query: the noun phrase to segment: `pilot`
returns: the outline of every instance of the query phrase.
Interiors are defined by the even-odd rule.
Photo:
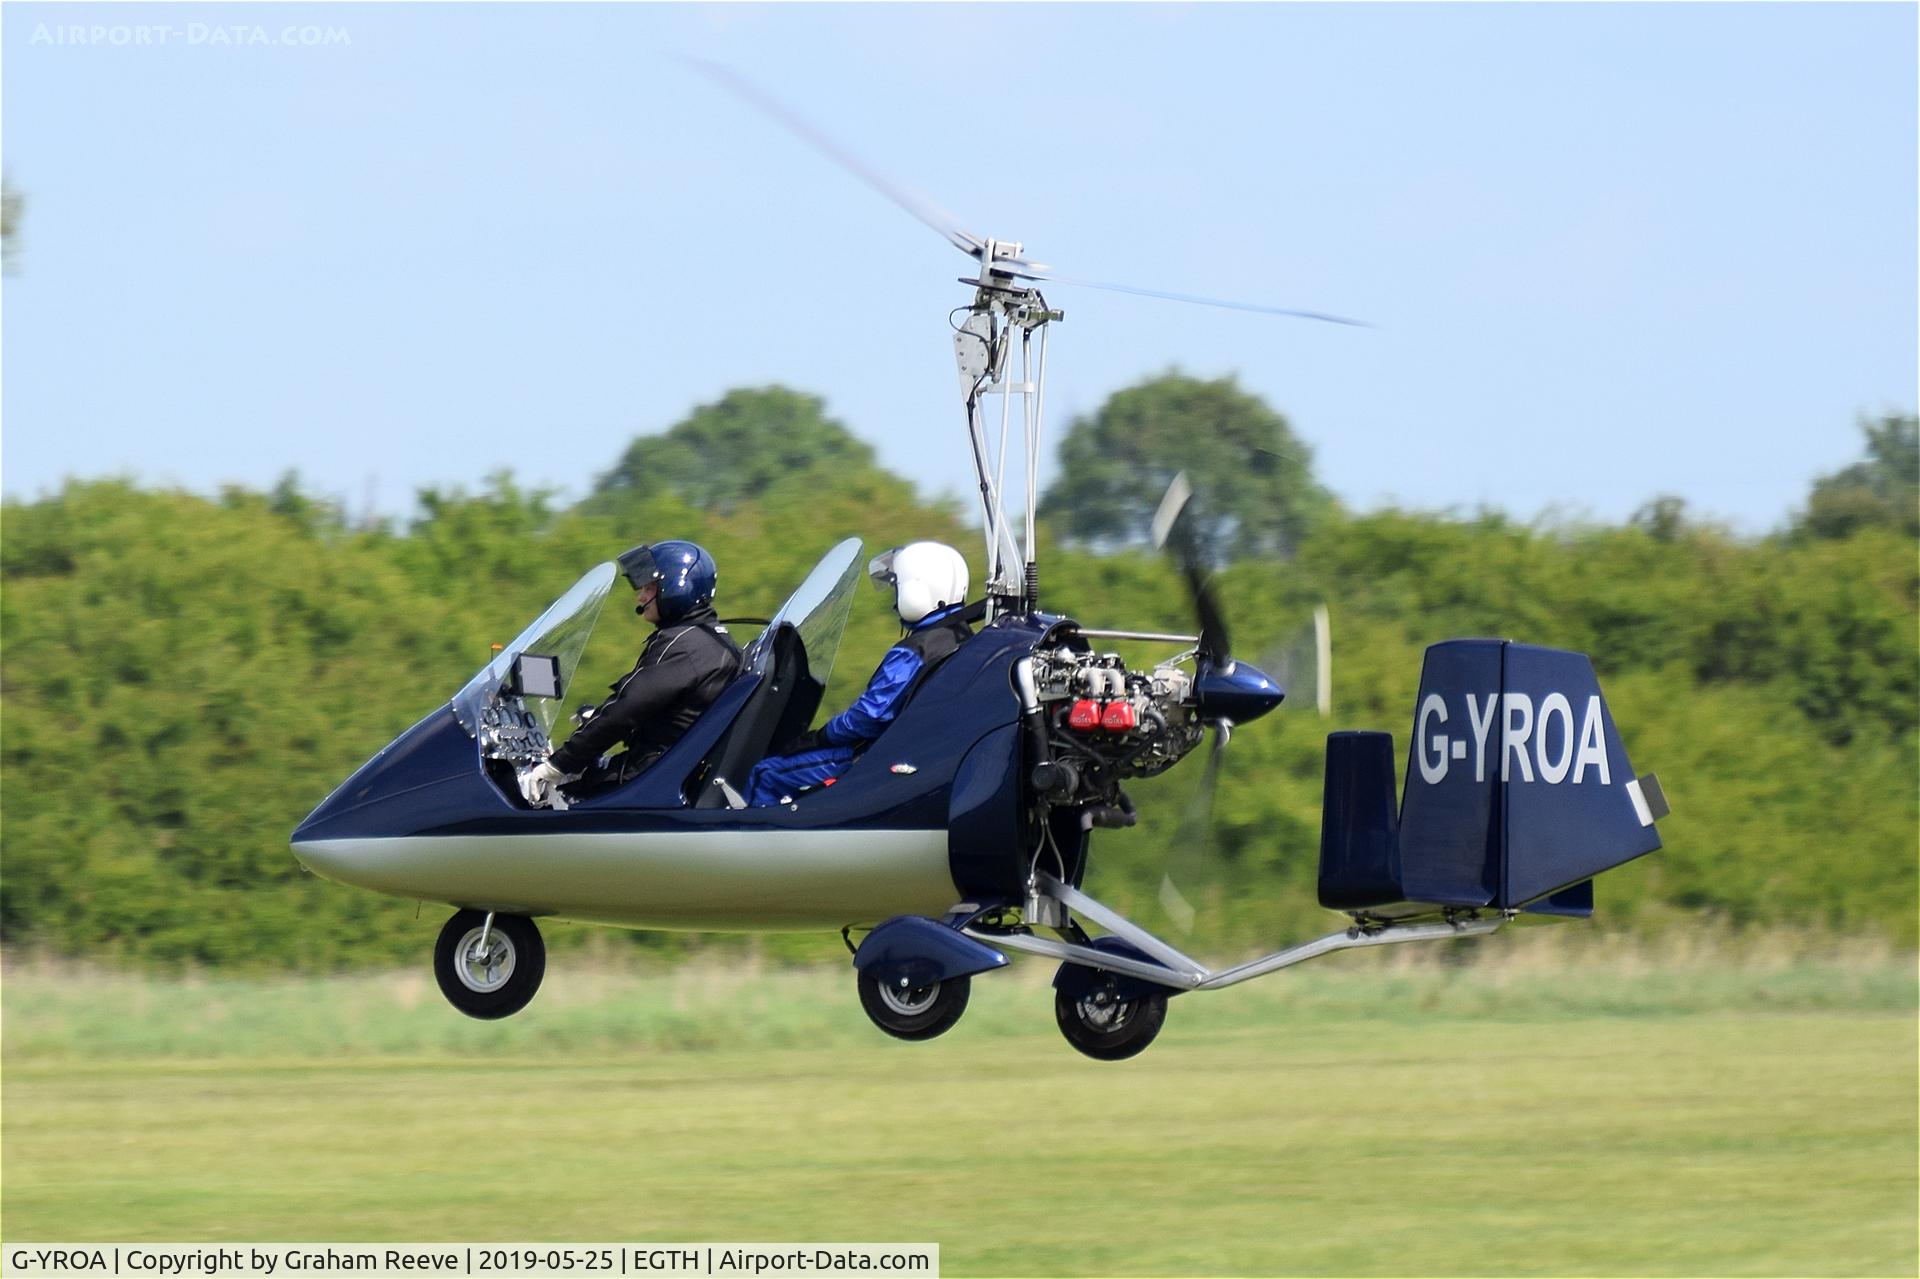
[[[618,567],[637,591],[635,612],[655,626],[632,669],[611,687],[611,695],[596,707],[581,712],[583,722],[562,747],[519,779],[523,796],[534,807],[548,806],[557,785],[579,779],[575,794],[611,789],[638,775],[678,740],[741,670],[741,651],[712,609],[717,577],[716,563],[705,549],[689,541],[666,541],[633,547],[618,558]],[[623,741],[627,750],[604,760],[602,754]]]
[[[884,656],[861,696],[846,710],[822,726],[783,745],[778,755],[759,762],[749,777],[747,803],[756,807],[787,801],[802,790],[827,783],[840,774],[892,723],[923,680],[973,634],[963,615],[969,574],[964,558],[954,548],[937,542],[916,542],[887,551],[870,562],[869,575],[880,589],[893,591],[896,611],[908,632]]]

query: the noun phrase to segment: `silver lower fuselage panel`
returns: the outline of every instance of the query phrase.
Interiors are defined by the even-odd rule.
[[[646,929],[734,931],[807,931],[874,922],[899,914],[941,915],[959,899],[950,872],[945,830],[847,831],[706,831],[693,832],[448,835],[307,841],[294,845],[295,855],[310,871],[337,882],[406,898],[470,908]]]

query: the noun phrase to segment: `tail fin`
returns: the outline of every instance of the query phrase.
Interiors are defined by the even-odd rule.
[[[1656,781],[1636,778],[1585,655],[1496,640],[1462,640],[1433,645],[1426,653],[1402,804],[1393,811],[1392,736],[1382,733],[1337,733],[1329,736],[1321,848],[1320,901],[1329,908],[1391,917],[1429,912],[1440,907],[1522,909],[1551,914],[1591,914],[1591,876],[1661,847],[1653,822],[1667,811]]]

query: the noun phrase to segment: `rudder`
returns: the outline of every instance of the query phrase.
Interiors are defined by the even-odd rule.
[[[1581,654],[1497,640],[1458,640],[1431,646],[1426,653],[1400,810],[1391,822],[1393,775],[1390,734],[1346,733],[1329,736],[1321,848],[1320,901],[1331,909],[1400,918],[1447,908],[1529,909],[1554,916],[1591,913],[1591,877],[1661,846],[1653,822],[1666,811],[1656,783],[1636,779],[1588,659]]]

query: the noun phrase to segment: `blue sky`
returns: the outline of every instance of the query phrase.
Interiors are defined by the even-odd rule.
[[[690,53],[730,64],[980,234],[1024,241],[1032,256],[1084,276],[1359,315],[1381,327],[1355,330],[1057,287],[1047,443],[1115,390],[1170,367],[1238,378],[1291,418],[1327,483],[1347,501],[1621,517],[1663,491],[1752,533],[1777,525],[1818,475],[1859,455],[1855,414],[1916,407],[1916,9],[1913,5],[527,6],[52,6],[11,2],[1,11],[5,169],[29,199],[20,272],[4,282],[3,489],[30,498],[70,477],[119,473],[208,492],[229,481],[263,488],[288,469],[353,507],[404,513],[421,485],[476,484],[498,467],[578,497],[635,434],[663,429],[732,386],[781,382],[810,391],[926,491],[965,492],[968,466],[945,323],[968,261],[939,238],[670,56]]]

